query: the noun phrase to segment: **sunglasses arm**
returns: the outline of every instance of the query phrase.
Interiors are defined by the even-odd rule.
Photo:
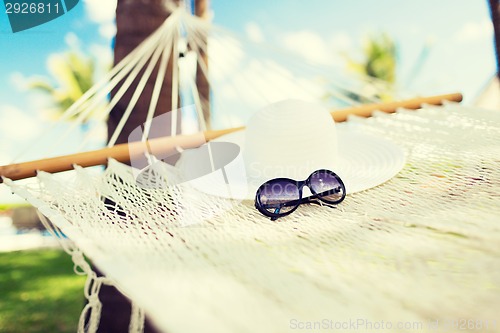
[[[281,209],[281,208],[286,207],[299,205],[305,203],[309,203],[332,208],[335,208],[335,206],[324,203],[317,199],[313,197],[309,197],[307,198],[303,198],[299,200],[295,200],[291,201],[281,204],[277,207],[274,206],[276,205],[262,205],[263,209],[275,208],[274,212],[273,213],[278,215]],[[271,217],[271,220],[275,220],[279,218],[280,217]]]

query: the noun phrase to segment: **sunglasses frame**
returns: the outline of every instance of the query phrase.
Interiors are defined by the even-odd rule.
[[[255,198],[255,208],[264,215],[271,218],[273,221],[281,217],[287,216],[295,211],[302,203],[317,203],[315,200],[317,199],[328,204],[333,205],[338,204],[344,200],[346,196],[346,191],[345,186],[340,177],[331,170],[324,169],[320,169],[311,173],[307,179],[302,181],[298,181],[288,178],[276,178],[265,182],[257,190]],[[265,205],[260,200],[260,194],[266,185],[273,182],[277,182],[278,181],[286,181],[295,184],[299,191],[299,199],[289,202],[290,203],[297,202],[294,208],[287,212],[283,213],[274,213],[267,211],[263,206]],[[333,201],[328,200],[319,194],[315,192],[311,185],[311,179],[316,173],[324,172],[335,178],[341,187],[343,195],[339,200]],[[303,199],[302,195],[304,186],[306,186],[310,189],[312,196]]]

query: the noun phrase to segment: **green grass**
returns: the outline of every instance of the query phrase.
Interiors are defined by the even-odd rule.
[[[83,288],[85,277],[77,276],[73,271],[71,259],[65,252],[58,250],[39,250],[4,253],[0,253],[0,333],[30,333],[41,332],[45,333],[76,332],[79,315],[84,305]]]

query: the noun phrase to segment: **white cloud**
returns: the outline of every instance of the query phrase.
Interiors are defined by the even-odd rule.
[[[491,22],[488,18],[484,20],[479,22],[468,22],[456,33],[454,37],[455,41],[463,43],[471,42],[484,39],[492,38],[493,31],[493,27]]]
[[[231,99],[243,101],[249,105],[261,105],[265,103],[287,98],[315,99],[321,96],[316,84],[307,79],[303,79],[294,74],[288,69],[274,60],[262,58],[245,56],[245,50],[239,41],[231,37],[219,37],[208,40],[209,58],[209,72],[214,85],[213,89],[219,94],[222,99]]]
[[[40,124],[40,119],[29,115],[14,106],[6,105],[0,105],[0,117],[2,120],[0,123],[0,133],[2,133],[2,137],[9,141],[16,141],[32,139],[40,135],[42,128]]]
[[[89,48],[91,56],[96,59],[100,66],[106,69],[113,63],[113,54],[112,49],[110,46],[98,44],[92,44]]]
[[[99,29],[99,33],[106,39],[110,39],[114,37],[116,33],[115,17],[116,13],[117,0],[84,0],[87,15],[91,21],[95,22],[101,25]]]
[[[84,0],[87,16],[94,22],[103,24],[108,23],[114,21],[115,17],[115,13],[117,4],[117,0]]]
[[[12,72],[9,78],[10,83],[17,89],[21,91],[26,89],[28,85],[28,78],[25,77],[22,73],[18,72]]]
[[[288,69],[273,60],[263,60],[265,61],[252,60],[245,68],[241,70],[237,76],[222,89],[226,98],[236,98],[242,105],[260,107],[266,104],[289,98],[294,98],[312,101],[317,100],[323,93],[321,87],[310,79],[305,78],[295,75]]]
[[[95,44],[91,44],[88,49],[93,59],[95,59],[97,65],[95,69],[94,76],[94,80],[98,81],[108,73],[113,64],[113,53],[111,48],[109,45]]]
[[[327,65],[332,63],[332,55],[324,39],[316,33],[311,31],[303,30],[304,31],[295,32],[287,34],[283,39],[285,48],[295,53],[313,63]]]
[[[218,37],[209,37],[207,42],[208,46],[209,71],[212,79],[219,80],[235,75],[244,57],[244,54],[241,43],[232,37],[220,36]]]
[[[250,40],[256,43],[260,43],[264,41],[265,39],[261,29],[259,25],[258,25],[254,22],[249,22],[245,27],[245,31]]]
[[[306,73],[302,77],[301,69],[287,68],[285,64],[280,63],[279,54],[267,53],[244,48],[241,42],[229,36],[211,36],[208,41],[209,67],[209,72],[211,79],[211,86],[214,93],[213,98],[214,108],[214,126],[218,127],[239,126],[256,110],[269,103],[288,98],[296,98],[304,100],[317,100],[324,95],[323,86]],[[321,40],[321,46],[326,56],[322,61],[331,65],[333,60],[329,58],[326,43]]]
[[[351,49],[353,45],[352,39],[351,38],[347,33],[343,32],[339,32],[332,36],[331,43],[333,49],[338,52],[341,51],[347,51]]]
[[[65,36],[65,43],[71,48],[75,49],[79,49],[81,45],[81,44],[80,40],[76,34],[72,32],[68,32]]]
[[[115,23],[111,22],[103,24],[100,26],[99,31],[100,35],[107,39],[111,39],[116,35],[117,29]]]
[[[238,74],[233,76],[230,81],[225,82],[214,87],[215,95],[215,106],[217,116],[214,125],[222,127],[229,127],[240,126],[245,123],[252,114],[263,106],[280,100],[292,98],[310,101],[318,101],[324,93],[321,85],[311,79],[297,75],[281,64],[273,60],[260,60],[254,59],[249,61],[246,66],[241,66],[238,70]]]

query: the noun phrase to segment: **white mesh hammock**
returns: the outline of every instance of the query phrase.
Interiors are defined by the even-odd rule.
[[[269,221],[255,209],[252,202],[215,198],[183,185],[145,189],[137,186],[131,167],[110,159],[106,171],[76,167],[71,177],[40,172],[31,185],[4,179],[4,183],[40,210],[48,229],[71,238],[72,243],[63,243],[81,273],[89,275],[85,291],[88,303],[82,314],[78,330],[94,332],[98,326],[101,305],[97,296],[102,283],[114,284],[134,301],[130,332],[141,332],[145,311],[164,332],[289,332],[312,327],[317,330],[371,331],[382,325],[395,331],[431,331],[437,324],[442,331],[460,331],[463,325],[471,331],[498,332],[500,307],[500,113],[448,104],[442,107],[425,107],[418,111],[401,110],[393,115],[379,114],[369,119],[354,118],[348,123],[338,125],[384,137],[400,145],[407,155],[407,164],[398,175],[381,186],[349,196],[336,210],[307,204],[280,222]],[[67,113],[82,115],[109,92],[113,78],[133,75],[142,55],[148,54],[161,60],[162,53],[154,53],[176,40],[180,33],[165,38],[182,21],[186,30],[203,24],[177,10],[158,31]],[[84,253],[107,277],[97,277],[83,258]],[[153,169],[149,179],[161,183],[170,181]],[[293,83],[281,94],[267,99],[294,96]],[[189,226],[180,224],[187,219],[196,219],[197,223]],[[91,317],[86,326],[84,319],[90,311]]]

